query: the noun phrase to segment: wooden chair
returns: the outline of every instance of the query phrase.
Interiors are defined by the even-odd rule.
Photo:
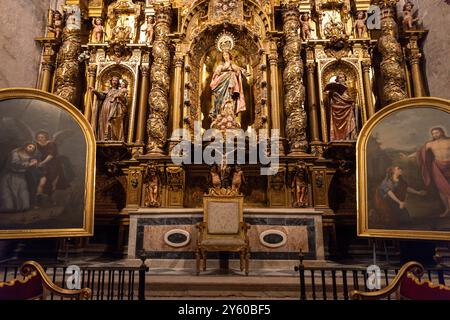
[[[421,281],[420,278],[424,272],[423,266],[419,262],[412,261],[403,265],[394,279],[386,288],[374,292],[353,291],[351,295],[352,299],[359,300],[379,300],[385,298],[394,293],[395,293],[397,299],[408,300],[450,300],[450,288],[443,285],[436,285],[427,280]]]
[[[16,279],[6,282],[0,282],[0,300],[34,300],[38,299],[45,300],[49,293],[73,300],[89,300],[92,294],[91,289],[85,288],[78,290],[70,290],[61,288],[53,283],[47,275],[41,265],[34,261],[27,261],[20,267],[20,272],[24,279]]]
[[[238,252],[240,255],[240,269],[248,276],[249,268],[249,260],[250,252],[249,241],[247,232],[250,226],[244,222],[243,211],[243,196],[235,194],[226,189],[222,189],[215,193],[204,196],[204,206],[203,221],[196,225],[199,231],[197,240],[196,259],[197,275],[199,275],[201,261],[203,261],[203,271],[206,270],[206,262],[207,252]]]

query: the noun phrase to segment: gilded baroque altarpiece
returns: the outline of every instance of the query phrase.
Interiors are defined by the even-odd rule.
[[[265,210],[296,207],[302,213],[318,210],[323,214],[323,226],[333,233],[338,216],[354,217],[356,209],[355,142],[362,127],[380,108],[404,98],[425,95],[420,66],[421,61],[420,42],[426,32],[417,21],[402,24],[403,13],[396,0],[196,0],[83,0],[66,0],[64,7],[49,9],[48,33],[37,39],[43,46],[39,89],[55,93],[76,105],[89,121],[97,137],[96,218],[100,224],[113,222],[119,225],[119,243],[128,227],[130,211],[143,210],[201,208],[203,194],[215,184],[213,170],[219,170],[222,187],[236,187],[244,196],[244,207]],[[201,131],[213,128],[221,131],[240,128],[247,133],[258,133],[262,129],[279,129],[279,167],[276,175],[260,176],[261,164],[244,164],[238,170],[232,165],[214,169],[205,164],[175,164],[170,157],[181,138],[171,133],[178,128],[194,134],[197,125]],[[205,149],[208,143],[200,141],[200,150]]]

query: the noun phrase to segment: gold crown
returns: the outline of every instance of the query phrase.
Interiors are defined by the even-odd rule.
[[[216,43],[217,49],[221,52],[227,51],[231,51],[233,49],[235,41],[234,35],[230,32],[224,31],[217,36]]]

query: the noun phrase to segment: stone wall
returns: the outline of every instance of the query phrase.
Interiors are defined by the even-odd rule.
[[[430,95],[443,98],[450,99],[450,62],[449,58],[450,50],[450,5],[442,0],[419,0],[419,15],[422,19],[424,28],[430,30],[424,44],[424,51],[426,78],[430,92]]]
[[[21,86],[28,87],[35,87],[37,83],[40,64],[40,59],[41,49],[39,44],[33,40],[37,37],[41,37],[45,35],[45,29],[47,20],[47,16],[50,0],[41,0],[37,1],[23,0],[2,0],[0,7],[0,19],[2,26],[0,33],[0,88]]]

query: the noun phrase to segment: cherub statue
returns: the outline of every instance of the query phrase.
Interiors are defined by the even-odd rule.
[[[297,164],[292,180],[291,184],[291,188],[293,195],[293,207],[306,207],[307,205],[308,178],[308,174],[305,162],[301,162]]]
[[[213,165],[211,168],[210,172],[210,176],[213,189],[214,188],[220,188],[221,186],[221,177],[219,173],[219,169],[217,165]]]
[[[311,33],[314,29],[311,28],[310,23],[310,17],[309,13],[303,13],[301,16],[300,20],[301,30],[301,38],[305,41],[311,39]]]
[[[145,32],[145,42],[148,46],[149,45],[153,42],[154,34],[154,17],[152,16],[148,16],[147,19],[147,26]]]
[[[96,43],[101,43],[103,38],[104,30],[103,22],[102,18],[98,17],[93,19],[93,41],[94,39]]]
[[[49,31],[54,33],[56,39],[60,39],[62,35],[64,27],[64,17],[62,13],[60,11],[56,10],[57,11],[53,11],[53,15],[52,22],[50,26],[48,26],[48,29]]]
[[[160,206],[159,199],[159,193],[160,181],[158,173],[158,169],[154,166],[149,166],[146,171],[145,177],[146,179],[146,187],[145,185],[146,192],[145,201],[144,205],[147,207],[158,207]]]
[[[363,38],[365,35],[367,31],[366,22],[367,19],[365,11],[359,10],[356,15],[356,19],[353,25],[353,29],[356,37],[361,38]]]
[[[232,180],[231,187],[233,191],[240,192],[241,186],[243,184],[245,184],[245,178],[244,173],[239,165],[236,165],[232,176]]]
[[[417,20],[418,22],[418,18],[414,18],[412,10],[413,10],[414,5],[411,1],[407,0],[403,8],[403,26],[405,30],[410,30],[414,28],[414,25]]]

